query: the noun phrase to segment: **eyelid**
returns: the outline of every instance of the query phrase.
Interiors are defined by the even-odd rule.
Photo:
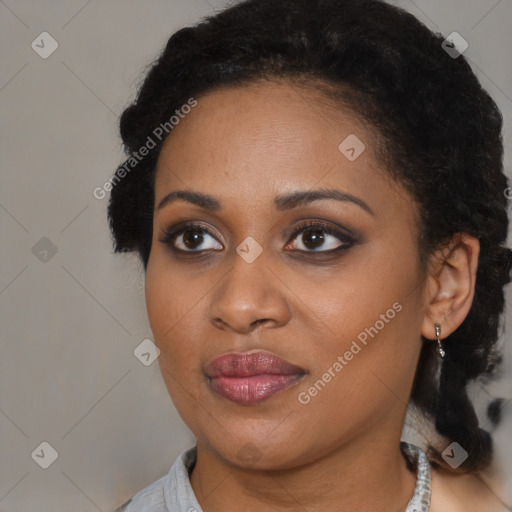
[[[348,239],[357,240],[358,236],[350,229],[332,222],[321,219],[312,219],[310,218],[299,222],[292,227],[286,230],[285,235],[289,241],[299,233],[305,229],[319,227],[336,236],[342,236]]]
[[[309,219],[291,228],[291,234],[288,235],[285,247],[295,240],[300,233],[308,230],[309,229],[318,228],[326,233],[339,239],[341,243],[339,246],[333,249],[314,251],[295,250],[290,252],[305,253],[309,255],[320,254],[329,254],[344,250],[358,242],[358,237],[350,230],[323,220],[315,219]]]
[[[184,253],[189,252],[199,253],[202,251],[187,251],[177,248],[173,245],[173,241],[182,233],[188,229],[192,230],[199,229],[203,231],[216,240],[221,246],[226,247],[222,240],[219,240],[220,237],[213,232],[213,230],[202,221],[195,220],[193,221],[186,221],[167,227],[162,228],[162,237],[158,239],[162,243],[169,246],[174,250]]]
[[[302,232],[315,228],[339,239],[341,243],[339,246],[333,249],[313,251],[297,250],[292,250],[287,252],[292,252],[313,255],[329,254],[346,249],[358,242],[358,238],[350,229],[322,220],[309,218],[286,230],[285,234],[287,241],[285,244],[285,248]],[[213,238],[225,249],[225,245],[220,237],[207,224],[202,221],[196,220],[189,220],[167,227],[162,228],[163,233],[159,241],[164,244],[169,246],[172,250],[180,253],[199,254],[209,252],[220,252],[222,249],[185,250],[177,248],[174,244],[175,239],[186,230],[201,230]]]

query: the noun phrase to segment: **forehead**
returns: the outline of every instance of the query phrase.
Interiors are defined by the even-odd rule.
[[[375,151],[382,142],[376,130],[365,124],[351,112],[312,88],[288,83],[261,83],[255,85],[216,90],[197,99],[198,104],[174,129],[165,141],[158,162],[155,189],[156,201],[173,189],[190,188],[231,200],[237,199],[252,202],[287,192],[315,188],[336,187],[355,194],[363,195],[371,202],[398,194],[403,195],[404,191],[390,178]]]

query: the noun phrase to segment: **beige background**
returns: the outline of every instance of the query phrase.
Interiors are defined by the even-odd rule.
[[[77,512],[112,510],[137,491],[167,472],[178,453],[192,444],[193,438],[172,407],[155,363],[145,367],[132,353],[143,339],[151,338],[143,300],[143,273],[134,257],[113,255],[106,220],[107,199],[95,200],[92,189],[103,184],[123,158],[116,120],[134,94],[146,65],[156,57],[172,32],[225,5],[224,0],[109,0],[80,0],[54,1],[0,0],[0,69],[1,153],[0,223],[1,229],[0,308],[2,332],[0,366],[0,511]],[[446,35],[457,30],[470,43],[466,55],[505,115],[506,169],[510,170],[510,136],[512,132],[511,0],[405,0],[398,2],[430,26]],[[494,434],[499,447],[495,469],[489,476],[489,486],[512,503],[512,405],[504,407],[505,421]],[[504,378],[478,394],[481,411],[493,395],[512,398],[511,352],[508,348]],[[30,45],[45,30],[58,42],[58,50],[43,60]],[[49,442],[59,456],[47,470],[35,463],[49,460],[50,450],[40,443]]]

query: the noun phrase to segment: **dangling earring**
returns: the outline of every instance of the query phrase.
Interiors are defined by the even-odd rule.
[[[436,350],[439,357],[439,358],[443,359],[445,356],[445,350],[443,349],[440,337],[441,331],[441,327],[439,323],[435,323],[435,332],[437,340],[437,346]]]

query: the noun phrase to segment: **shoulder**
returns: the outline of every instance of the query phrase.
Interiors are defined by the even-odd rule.
[[[473,512],[506,512],[510,510],[498,497],[484,481],[479,475],[473,474],[454,475],[437,469],[432,469],[432,489],[431,512],[465,512],[470,509]]]
[[[114,511],[115,512],[166,512],[166,507],[164,493],[164,487],[167,476],[164,476],[140,491],[136,494],[127,502]]]
[[[181,453],[171,467],[167,475],[165,475],[134,495],[131,499],[116,510],[115,512],[166,512],[178,510],[200,509],[190,484],[189,475],[189,471],[195,463],[196,457],[196,446]]]

